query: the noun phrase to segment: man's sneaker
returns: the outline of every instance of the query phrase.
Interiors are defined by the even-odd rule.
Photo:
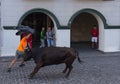
[[[25,66],[25,64],[20,64],[19,67],[21,67]]]
[[[8,68],[7,72],[11,72],[11,68]]]

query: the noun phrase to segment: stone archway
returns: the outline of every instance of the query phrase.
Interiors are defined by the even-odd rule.
[[[103,15],[99,12],[93,9],[85,9],[81,10],[77,12],[73,15],[69,21],[68,25],[71,30],[72,26],[73,21],[74,23],[75,18],[81,14],[86,13],[89,15],[93,16],[97,21],[99,30],[99,48],[97,49],[102,50],[104,50],[104,37],[105,39],[104,30],[107,26],[106,21],[106,20]],[[72,35],[71,34],[71,36],[72,36]]]

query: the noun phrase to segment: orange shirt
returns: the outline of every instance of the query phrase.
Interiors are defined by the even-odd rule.
[[[18,50],[22,52],[24,52],[27,45],[27,41],[26,37],[23,37],[22,40],[21,40],[19,45],[17,49]]]

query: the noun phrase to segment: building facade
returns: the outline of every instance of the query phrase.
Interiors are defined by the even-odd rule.
[[[43,25],[46,29],[48,26],[51,26],[55,33],[56,40],[55,41],[55,45],[58,46],[64,46],[71,47],[71,43],[74,42],[85,42],[90,41],[90,31],[93,25],[97,25],[97,26],[99,30],[99,45],[98,49],[101,51],[106,52],[116,52],[120,51],[120,0],[2,0],[1,3],[1,18],[0,39],[0,55],[3,56],[13,56],[19,43],[21,37],[20,36],[16,36],[15,34],[17,30],[15,28],[16,26],[25,25],[30,26],[30,27],[35,29],[36,32],[34,36],[33,43],[34,47],[39,45],[39,32],[40,32]]]

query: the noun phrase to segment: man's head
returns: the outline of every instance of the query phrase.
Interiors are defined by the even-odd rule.
[[[92,27],[95,29],[98,27],[95,25]]]
[[[45,29],[43,26],[42,28],[43,32]]]
[[[47,31],[51,31],[51,27],[49,27],[48,26]]]

